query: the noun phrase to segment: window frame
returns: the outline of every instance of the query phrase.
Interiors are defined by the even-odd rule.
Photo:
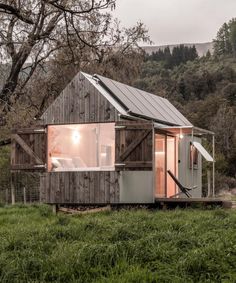
[[[46,147],[46,164],[47,172],[50,173],[55,173],[74,172],[101,172],[105,171],[106,172],[113,171],[111,172],[115,171],[115,146],[116,142],[115,127],[115,122],[107,121],[108,122],[104,121],[105,122],[93,122],[73,123],[68,123],[52,124],[48,124],[47,127]],[[95,170],[94,168],[96,167],[87,167],[85,168],[81,167],[81,169],[77,170],[60,170],[52,171],[54,170],[49,170],[49,158],[50,160],[49,153],[49,127],[54,126],[80,125],[93,125],[91,124],[97,125],[113,124],[113,130],[114,128],[113,135],[114,133],[113,139],[114,137],[114,143],[113,156],[114,154],[113,163],[112,165],[109,169],[98,167],[97,166]]]

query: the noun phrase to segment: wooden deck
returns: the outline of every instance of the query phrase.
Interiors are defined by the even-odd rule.
[[[183,208],[188,207],[200,207],[198,206],[208,207],[212,206],[213,207],[217,206],[225,208],[230,208],[232,207],[232,203],[231,201],[219,198],[155,198],[155,203],[158,207],[163,208],[174,208],[179,207]]]

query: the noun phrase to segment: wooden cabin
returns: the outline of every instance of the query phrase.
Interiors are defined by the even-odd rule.
[[[158,199],[174,197],[179,191],[177,185],[168,173],[169,169],[183,186],[196,187],[190,194],[194,198],[202,196],[202,156],[212,163],[213,159],[201,144],[202,135],[212,133],[195,127],[166,99],[99,75],[90,75],[80,72],[74,78],[43,114],[40,121],[40,125],[32,129],[20,129],[13,131],[12,138],[11,170],[40,171],[40,196],[42,201],[49,204],[133,204],[153,203]],[[176,197],[186,197],[180,194]]]

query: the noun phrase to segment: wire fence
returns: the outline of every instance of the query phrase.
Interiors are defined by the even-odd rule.
[[[12,193],[14,194],[15,192],[15,202],[18,203],[33,203],[38,202],[40,201],[39,182],[39,174],[37,173],[33,173],[25,172],[27,173],[21,172],[15,172],[17,173],[12,173],[12,178],[11,199],[12,202]],[[13,193],[12,191],[13,189],[14,191]]]
[[[39,181],[39,174],[35,173],[29,173],[16,172],[11,175],[11,173],[9,178],[8,176],[8,184],[3,186],[3,184],[1,184],[0,195],[0,202],[1,204],[24,203],[24,204],[31,203],[36,203],[40,202]]]
[[[7,146],[0,149],[0,204],[5,205],[3,204],[20,203],[31,203],[40,202],[39,181],[39,173],[23,172],[17,172],[11,173],[10,166],[10,150]]]

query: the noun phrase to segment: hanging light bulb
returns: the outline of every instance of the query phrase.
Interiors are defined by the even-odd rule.
[[[79,132],[76,130],[74,130],[72,134],[72,140],[74,144],[78,144],[80,140],[81,137]]]

